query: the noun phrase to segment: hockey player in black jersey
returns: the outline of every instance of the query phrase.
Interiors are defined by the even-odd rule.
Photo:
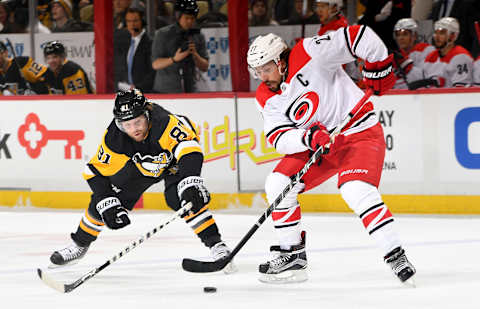
[[[45,61],[48,65],[49,70],[53,73],[53,79],[48,81],[51,87],[50,91],[54,94],[90,94],[94,92],[87,75],[85,71],[76,63],[67,59],[66,58],[66,53],[64,45],[57,41],[47,42],[44,48],[44,53]]]
[[[9,57],[7,47],[3,42],[0,42],[0,90],[3,95],[14,95],[37,94],[49,94],[49,88],[46,82],[50,73],[45,66],[35,62],[31,57],[23,56],[13,57]]]
[[[113,112],[114,116],[95,155],[88,163],[83,175],[93,192],[90,203],[83,216],[75,233],[71,234],[73,244],[52,254],[50,260],[55,265],[65,265],[77,261],[84,256],[90,245],[97,237],[105,225],[111,229],[120,229],[130,224],[129,212],[145,190],[162,180],[165,181],[165,198],[168,206],[176,211],[187,202],[192,202],[191,212],[183,217],[186,222],[210,250],[214,260],[227,256],[231,252],[222,240],[214,219],[208,208],[210,195],[200,174],[203,162],[203,154],[200,147],[197,128],[187,117],[172,114],[158,105],[147,101],[139,90],[134,89],[117,93]],[[236,271],[232,264],[227,267],[226,273]]]

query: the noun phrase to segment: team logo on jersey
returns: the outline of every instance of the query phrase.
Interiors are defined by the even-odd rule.
[[[287,111],[287,116],[294,122],[297,127],[303,126],[309,122],[315,113],[318,107],[319,103],[319,96],[314,92],[311,91],[299,96],[290,106]]]
[[[163,152],[158,155],[154,156],[148,155],[143,156],[139,153],[136,153],[132,158],[133,162],[135,163],[137,167],[145,176],[156,177],[160,176],[164,169],[169,166],[172,160],[172,154],[168,152]]]

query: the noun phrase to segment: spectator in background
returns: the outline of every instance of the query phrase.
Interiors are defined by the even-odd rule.
[[[276,21],[272,19],[269,9],[267,0],[251,0],[250,3],[249,20],[248,22],[249,26],[260,26],[279,25]]]
[[[7,45],[0,41],[0,90],[3,95],[16,95],[39,94],[49,94],[49,89],[47,83],[48,75],[50,74],[45,66],[35,62],[31,57],[19,56],[11,59],[8,55]]]
[[[0,33],[12,33],[12,26],[9,20],[11,11],[7,3],[3,2],[0,2]]]
[[[114,18],[114,28],[119,29],[125,28],[126,27],[125,18],[126,10],[131,6],[132,0],[113,0]]]
[[[467,87],[472,85],[472,77],[473,59],[469,52],[461,46],[454,44],[458,37],[460,30],[459,22],[454,18],[450,17],[445,17],[434,23],[434,45],[436,49],[426,57],[423,67],[423,74],[427,85],[439,87]]]
[[[431,14],[433,2],[433,0],[412,0],[412,3],[411,16],[414,20],[418,20],[419,21],[428,19]]]
[[[155,72],[152,67],[151,56],[152,41],[145,30],[145,25],[144,12],[143,8],[133,7],[127,9],[125,17],[126,29],[119,29],[114,32],[114,67],[115,91],[121,90],[126,91],[135,88],[142,90],[144,93],[153,91],[152,89]]]
[[[382,39],[389,49],[395,49],[395,42],[392,36],[393,27],[398,20],[402,18],[406,18],[410,17],[411,11],[411,0],[392,0],[388,1],[382,0],[364,0],[363,2],[366,7],[366,10],[363,16],[359,21],[359,24],[369,25]]]
[[[474,27],[473,26],[473,22],[480,19],[480,6],[478,0],[436,0],[433,4],[432,9],[431,20],[436,21],[444,17],[455,17],[459,23],[460,29],[460,33],[456,43],[464,47],[475,56],[478,54],[478,46],[475,41],[476,36]]]
[[[328,32],[336,30],[348,26],[348,22],[346,18],[341,14],[341,9],[343,5],[343,0],[316,0],[315,7],[315,12],[317,15],[321,24],[317,35],[322,35]]]
[[[66,59],[66,53],[64,45],[57,41],[47,42],[43,50],[45,59],[50,71],[53,73],[53,77],[48,82],[51,88],[50,91],[54,94],[64,94],[68,95],[73,94],[89,94],[94,93],[94,91],[90,84],[88,77],[84,70],[76,63]]]
[[[283,25],[304,24],[319,24],[318,16],[312,10],[314,5],[312,0],[278,0],[275,4],[274,10],[275,18],[279,23]]]
[[[90,24],[78,21],[72,18],[72,5],[70,0],[55,0],[50,3],[50,9],[51,17],[53,22],[51,32],[71,32],[92,31],[94,27]]]
[[[397,78],[394,88],[397,89],[412,89],[411,82],[418,80],[423,79],[422,67],[428,54],[434,51],[436,48],[429,44],[421,42],[417,42],[418,38],[418,26],[415,20],[411,18],[405,18],[399,20],[394,27],[393,35],[398,47],[393,53],[394,55],[394,65]]]
[[[203,72],[207,71],[209,63],[205,40],[199,29],[193,27],[199,10],[195,0],[177,0],[174,9],[175,9],[176,23],[164,27],[156,31],[152,45],[152,66],[156,73],[153,88],[154,92],[167,93],[194,92],[197,78],[196,68]]]

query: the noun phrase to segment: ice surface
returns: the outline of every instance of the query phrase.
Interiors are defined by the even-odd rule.
[[[416,288],[405,288],[393,275],[382,259],[382,252],[376,248],[360,222],[354,215],[325,215],[303,214],[303,226],[307,233],[307,252],[309,263],[309,279],[306,283],[283,285],[268,285],[258,282],[257,266],[269,257],[268,248],[275,243],[273,230],[269,218],[239,253],[235,260],[240,271],[228,276],[222,273],[196,274],[184,272],[181,268],[182,257],[207,258],[209,253],[183,221],[179,219],[69,294],[62,294],[46,286],[37,276],[36,268],[46,268],[49,264],[48,258],[54,250],[62,248],[70,242],[69,233],[75,230],[83,212],[79,211],[40,211],[3,208],[0,212],[0,308],[63,308],[68,309],[109,308],[113,309],[126,308],[201,308],[205,309],[256,308],[369,308],[403,308],[480,308],[480,222],[480,217],[424,216],[397,216],[397,226],[409,258],[417,268]],[[133,223],[125,229],[115,231],[105,230],[81,262],[71,267],[54,270],[44,269],[55,277],[66,282],[73,282],[85,273],[102,264],[142,235],[168,218],[173,212],[153,212],[137,211],[132,214]],[[257,211],[247,214],[218,211],[214,213],[224,239],[233,248],[257,220],[261,212]],[[217,293],[205,294],[202,289],[206,286],[218,287]]]

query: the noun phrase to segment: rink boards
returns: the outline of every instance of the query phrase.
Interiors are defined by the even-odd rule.
[[[410,94],[403,93],[373,98],[379,119],[384,129],[387,148],[380,190],[386,202],[394,212],[417,213],[480,213],[480,92],[471,89],[467,92],[452,90],[445,92],[434,91]],[[101,96],[39,97],[6,98],[0,100],[2,111],[0,118],[0,205],[63,208],[86,208],[90,194],[88,186],[81,176],[85,164],[96,151],[102,136],[111,119],[114,96]],[[265,178],[282,156],[266,143],[261,119],[252,94],[215,93],[185,96],[153,95],[148,97],[174,113],[186,115],[200,126],[201,143],[205,156],[203,175],[213,196],[211,204],[212,209],[246,207],[265,207],[263,188]],[[301,195],[300,202],[304,211],[350,211],[339,195],[335,177],[313,190]],[[162,193],[164,185],[160,184],[151,188],[137,206],[149,209],[166,209]]]

